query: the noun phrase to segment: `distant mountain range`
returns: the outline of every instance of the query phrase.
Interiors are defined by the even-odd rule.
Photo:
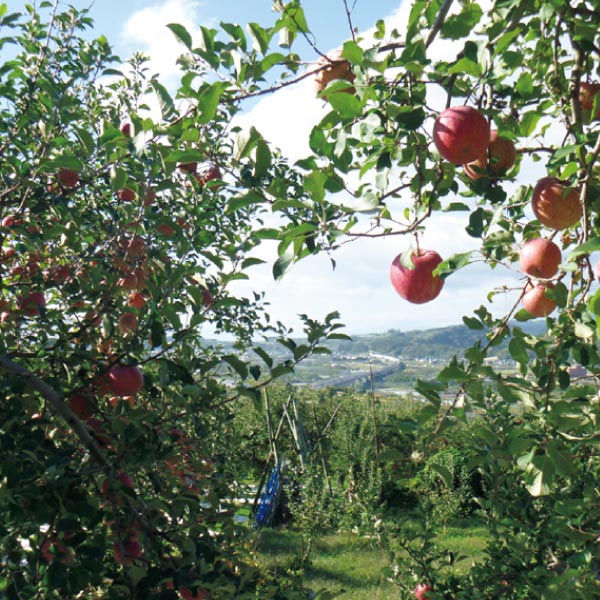
[[[383,333],[353,335],[351,340],[329,340],[326,345],[335,353],[349,355],[363,355],[371,353],[392,356],[398,358],[427,358],[448,359],[455,355],[459,355],[479,340],[485,340],[486,330],[472,330],[463,324],[423,330],[403,331],[393,329]],[[546,329],[545,323],[542,319],[518,323],[511,323],[510,327],[517,326],[529,334],[542,335]],[[273,356],[289,354],[289,351],[273,339],[256,343]],[[489,353],[501,359],[509,358],[506,340]],[[204,343],[220,345],[227,350],[235,351],[232,343],[206,339]],[[305,341],[299,337],[295,342],[300,343]]]
[[[352,341],[343,341],[339,340],[328,342],[328,346],[335,352],[342,352],[348,354],[362,354],[370,352],[398,357],[427,358],[434,358],[447,359],[456,354],[460,354],[479,340],[484,340],[486,331],[482,330],[472,330],[463,324],[445,327],[423,330],[406,331],[392,330],[382,333],[352,336]],[[545,323],[542,319],[515,324],[526,332],[538,335],[542,334],[546,329]],[[505,341],[493,350],[493,354],[501,358],[508,357],[507,343]]]

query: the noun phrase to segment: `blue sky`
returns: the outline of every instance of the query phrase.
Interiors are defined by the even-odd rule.
[[[433,302],[419,306],[405,303],[392,288],[389,279],[389,268],[394,256],[408,248],[410,241],[406,235],[392,238],[362,239],[346,245],[334,255],[338,267],[333,271],[328,256],[311,257],[296,265],[278,284],[273,281],[270,267],[256,267],[249,283],[240,283],[238,292],[266,291],[272,317],[294,327],[299,332],[297,315],[302,312],[318,320],[333,310],[339,311],[349,333],[359,334],[394,329],[408,330],[460,323],[462,317],[486,302],[486,294],[494,285],[515,285],[515,274],[503,269],[492,270],[483,264],[469,266],[448,279],[440,296]],[[75,0],[60,1],[64,8],[68,3],[80,9],[90,6],[96,34],[105,33],[118,55],[125,59],[134,51],[141,51],[151,56],[150,70],[161,74],[166,84],[176,83],[175,60],[181,48],[165,25],[171,22],[183,23],[193,34],[199,24],[216,27],[220,21],[244,24],[252,20],[266,26],[275,19],[270,0]],[[293,158],[299,158],[308,149],[307,137],[313,124],[325,113],[323,102],[315,98],[311,80],[307,80],[265,98],[250,107],[242,123],[255,125],[264,136]],[[343,0],[305,0],[303,4],[318,47],[325,52],[340,45],[351,36]],[[445,256],[477,247],[476,241],[469,238],[464,229],[467,216],[462,213],[433,219],[421,243]],[[354,26],[365,34],[381,17],[401,29],[409,8],[398,0],[348,0]],[[519,297],[513,292],[498,297],[490,308],[501,313]],[[309,61],[318,56],[306,46],[296,48]],[[9,10],[21,10],[24,0],[8,0]],[[264,258],[272,262],[275,257],[273,248],[265,250]],[[448,49],[443,45],[433,51],[444,54]]]

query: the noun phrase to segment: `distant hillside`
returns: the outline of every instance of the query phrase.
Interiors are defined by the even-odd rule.
[[[341,340],[331,340],[326,344],[333,352],[348,355],[361,355],[372,353],[393,356],[399,358],[427,358],[448,359],[456,354],[460,356],[465,350],[479,340],[483,340],[486,332],[471,330],[464,325],[455,325],[446,327],[410,331],[390,330],[384,333],[353,335],[351,341]],[[257,342],[262,347],[269,353],[275,356],[289,354],[288,350],[273,340]],[[534,320],[518,324],[524,331],[538,335],[542,334],[545,330],[545,324],[543,320]],[[505,342],[493,349],[492,354],[502,359],[508,358],[507,342]],[[233,351],[232,343],[206,339],[204,343],[222,345],[225,349]],[[305,341],[301,339],[297,339],[298,344]]]
[[[424,330],[407,331],[391,330],[385,333],[352,336],[352,341],[333,341],[328,344],[332,350],[348,354],[362,354],[371,352],[399,357],[425,358],[425,357],[446,359],[450,358],[455,354],[461,354],[464,350],[485,337],[485,331],[472,331],[464,325],[453,326]],[[539,334],[545,330],[545,325],[543,321],[532,321],[519,324],[522,329],[529,332]],[[494,350],[493,354],[501,358],[508,357],[506,344],[502,344]]]

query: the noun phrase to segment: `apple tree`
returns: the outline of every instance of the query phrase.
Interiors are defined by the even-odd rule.
[[[468,328],[481,331],[482,340],[451,361],[434,380],[417,382],[425,406],[417,423],[432,441],[458,423],[479,415],[471,465],[482,476],[483,494],[477,499],[491,534],[484,561],[464,576],[456,575],[453,556],[435,550],[425,515],[421,537],[399,533],[396,577],[409,598],[416,588],[426,598],[589,598],[599,596],[600,558],[598,547],[598,362],[599,308],[593,252],[600,250],[598,220],[600,132],[599,31],[600,5],[596,2],[429,2],[413,1],[402,28],[390,29],[380,20],[371,39],[352,36],[342,44],[342,58],[351,65],[352,77],[342,74],[322,94],[332,108],[310,134],[312,155],[296,164],[304,173],[304,188],[326,217],[310,219],[320,234],[316,249],[333,249],[342,237],[404,236],[408,239],[398,258],[391,257],[391,283],[408,302],[443,301],[443,282],[459,269],[472,269],[482,261],[495,270],[515,273],[488,294],[488,302],[463,319]],[[464,229],[473,240],[475,249],[441,259],[435,249],[420,248],[421,231],[444,213],[464,214]],[[515,367],[501,370],[489,360],[500,343],[507,343]],[[299,237],[289,225],[286,233],[295,258],[313,250],[311,239],[298,253]],[[299,35],[306,34],[298,5],[285,5]],[[510,294],[512,307],[500,315],[493,301]],[[534,334],[526,322],[536,317],[544,318],[543,333]],[[345,201],[327,202],[328,193],[345,191]],[[450,477],[442,464],[436,468],[442,481]]]
[[[282,324],[270,322],[260,292],[249,298],[230,293],[229,287],[260,262],[254,251],[264,241],[278,237],[262,216],[266,182],[288,181],[289,193],[299,195],[302,185],[256,131],[246,137],[231,123],[238,110],[239,85],[210,77],[211,68],[232,69],[239,42],[215,42],[210,51],[187,62],[180,88],[172,94],[150,72],[140,54],[124,62],[114,55],[105,37],[92,37],[89,13],[44,2],[14,14],[0,4],[3,62],[1,69],[0,183],[0,360],[2,393],[0,427],[0,596],[8,598],[226,598],[231,597],[304,598],[301,583],[292,577],[280,581],[260,572],[234,518],[232,500],[242,494],[230,470],[236,434],[228,427],[237,401],[259,401],[261,389],[315,350],[340,327],[335,313],[320,323],[305,317],[307,343],[295,344]],[[253,343],[262,335],[276,336],[289,350],[290,358],[278,363]],[[225,346],[205,341],[218,333],[235,340]],[[185,32],[174,23],[173,31],[185,41]]]

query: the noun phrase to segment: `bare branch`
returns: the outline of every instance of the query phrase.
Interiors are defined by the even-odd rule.
[[[443,25],[453,2],[453,0],[446,0],[440,9],[440,10],[432,28],[427,39],[426,44],[427,49],[433,42],[437,36]]]
[[[351,16],[352,11],[354,7],[355,3],[353,5],[351,9],[348,5],[348,1],[347,0],[343,0],[343,2],[348,22],[352,38],[353,41],[356,42],[355,31],[352,21]]]
[[[80,420],[54,389],[41,379],[22,366],[5,356],[0,356],[0,369],[8,375],[14,375],[24,379],[31,387],[37,391],[52,405],[56,412],[66,420],[73,430],[93,456],[101,465],[108,466],[104,456],[84,424]]]

